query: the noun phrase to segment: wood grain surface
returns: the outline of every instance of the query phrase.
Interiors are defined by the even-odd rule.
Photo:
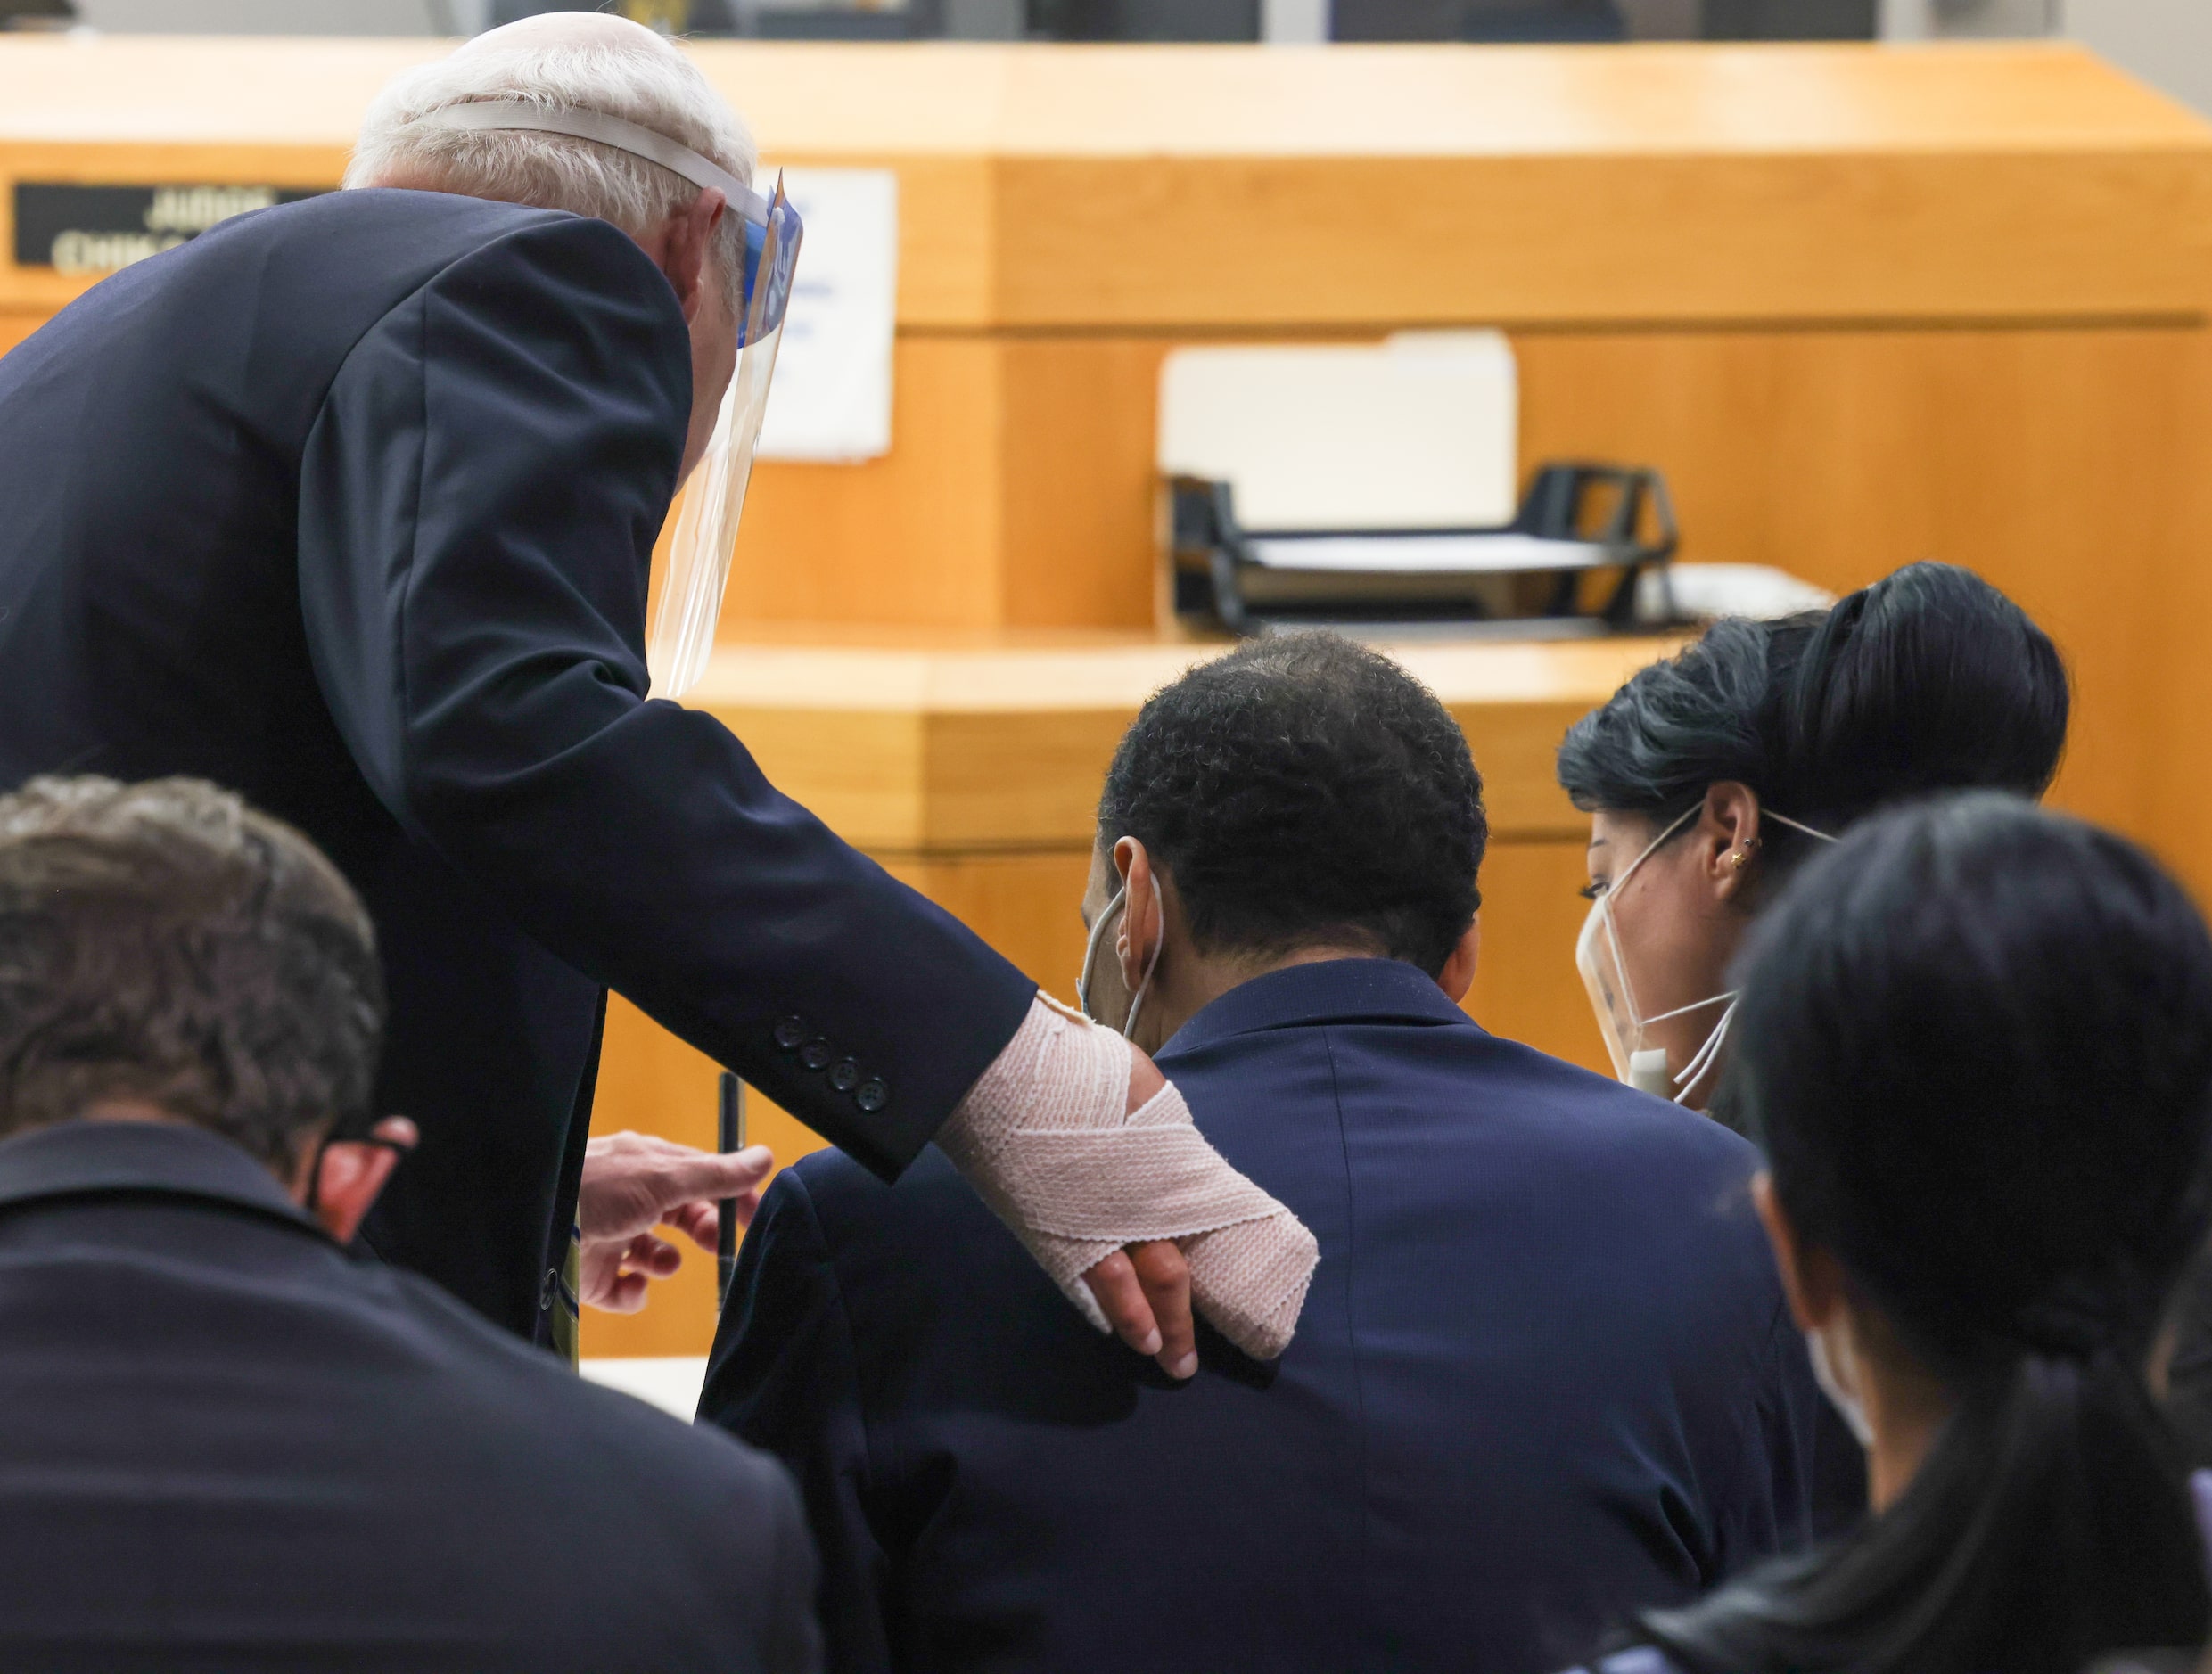
[[[700,66],[748,115],[772,161],[892,166],[901,174],[900,324],[911,328],[1286,328],[1416,322],[2035,316],[2197,311],[2212,293],[2212,127],[2075,47],[2037,43],[1906,49],[1861,45],[1255,49],[743,44],[695,45]],[[333,183],[367,100],[388,76],[440,50],[435,43],[21,37],[0,41],[0,185],[10,179]],[[0,307],[58,304],[82,283],[0,267]]]

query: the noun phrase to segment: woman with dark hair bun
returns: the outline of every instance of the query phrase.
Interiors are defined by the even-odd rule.
[[[1637,1647],[1607,1660],[1604,1674],[2073,1674],[2112,1653],[2192,1650],[2206,1640],[2212,1601],[2186,1468],[2146,1386],[2145,1371],[2177,1277],[2212,1226],[2212,938],[2183,889],[2129,842],[2011,797],[1978,792],[1879,815],[1813,859],[1752,931],[1734,972],[1744,999],[1717,1099],[1763,1146],[1767,1162],[1753,1190],[1817,1372],[1866,1445],[1873,1514],[1845,1539],[1756,1571],[1690,1607],[1643,1616]]]
[[[1735,999],[1723,978],[1746,926],[1784,874],[1861,817],[1891,802],[1938,791],[1990,787],[2039,797],[2057,771],[2069,713],[2067,674],[2053,643],[2015,603],[1968,570],[1920,562],[1843,599],[1832,610],[1772,621],[1721,620],[1679,656],[1645,669],[1569,731],[1558,754],[1558,776],[1576,806],[1592,815],[1588,915],[1576,956],[1619,1078],[1698,1109],[1715,1083]]]

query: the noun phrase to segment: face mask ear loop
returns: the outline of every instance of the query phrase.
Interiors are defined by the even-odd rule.
[[[1155,874],[1152,879],[1156,919],[1160,920],[1158,936],[1147,958],[1142,978],[1133,997],[1122,1031],[1124,1038],[1133,1040],[1137,1022],[1164,944],[1164,907]]]
[[[1606,896],[1610,897],[1619,890],[1649,857],[1697,814],[1698,806],[1686,810],[1660,833],[1606,890]]]
[[[1678,1104],[1685,1103],[1710,1067],[1715,1063],[1731,1025],[1736,1007],[1734,997],[1731,995],[1729,1006],[1698,1053],[1675,1079],[1680,1089],[1673,1101]]]
[[[1731,990],[1641,1020],[1644,1026],[1670,1020],[1718,1005],[1731,1004],[1739,997],[1737,991]]]
[[[1764,811],[1764,817],[1806,835],[1826,842],[1833,843],[1839,841],[1836,836],[1818,830],[1769,809]]]
[[[1090,1004],[1090,989],[1098,947],[1106,930],[1117,910],[1124,905],[1127,891],[1125,883],[1115,892],[1093,923],[1087,939],[1085,953],[1077,983],[1078,1009],[1096,1021]]]

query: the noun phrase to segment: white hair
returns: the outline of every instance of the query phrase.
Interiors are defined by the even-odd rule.
[[[704,156],[748,185],[757,164],[756,144],[744,124],[676,44],[642,26],[599,14],[554,14],[494,29],[443,58],[404,72],[386,86],[370,104],[342,183],[346,188],[401,184],[596,217],[639,239],[697,201],[702,189],[654,162],[596,142],[533,130],[465,130],[429,125],[421,119],[449,106],[491,99],[520,100],[550,109],[580,109],[613,116],[654,131]],[[717,253],[735,313],[741,318],[743,217],[732,207],[718,227]]]

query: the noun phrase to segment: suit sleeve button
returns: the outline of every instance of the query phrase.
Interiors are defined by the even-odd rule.
[[[873,1114],[884,1109],[890,1100],[890,1088],[882,1079],[872,1078],[860,1084],[853,1095],[855,1103],[863,1112]]]
[[[784,1017],[774,1025],[773,1038],[777,1046],[785,1051],[796,1050],[808,1037],[808,1030],[804,1020],[794,1015]]]
[[[831,1044],[824,1038],[817,1037],[805,1042],[800,1050],[799,1056],[802,1065],[809,1071],[820,1071],[827,1066],[835,1054]]]
[[[840,1093],[851,1093],[862,1080],[862,1071],[856,1060],[846,1056],[830,1068],[827,1079],[832,1088]]]

